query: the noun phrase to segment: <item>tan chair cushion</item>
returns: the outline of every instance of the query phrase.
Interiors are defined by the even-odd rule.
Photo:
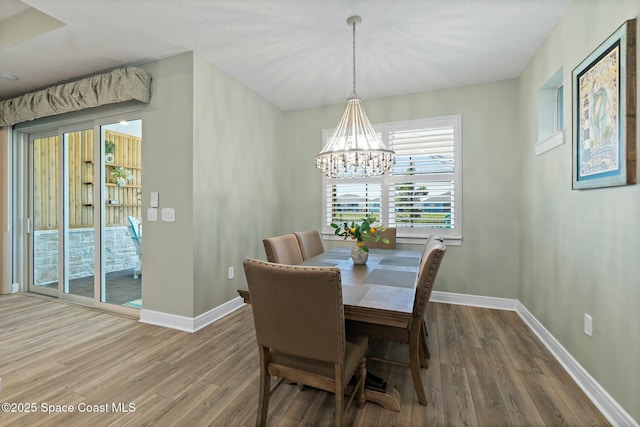
[[[320,254],[324,252],[324,248],[321,236],[319,230],[308,230],[310,231],[298,232],[294,233],[298,241],[299,246],[304,260],[308,259],[312,257]]]
[[[380,233],[380,238],[377,242],[373,240],[368,240],[363,243],[369,248],[392,249],[396,249],[396,227],[391,227]],[[382,238],[387,238],[390,242],[387,244],[383,242]]]
[[[263,239],[267,261],[282,264],[294,265],[301,263],[303,259],[297,239],[294,234],[290,234]]]
[[[334,364],[330,362],[325,362],[312,359],[298,357],[275,351],[272,351],[270,364],[273,369],[269,369],[273,375],[277,375],[278,368],[273,365],[280,365],[312,373],[333,380],[335,379],[335,373]],[[350,334],[349,341],[346,341],[346,348],[343,366],[343,377],[351,377],[355,371],[361,358],[366,354],[368,343],[368,339],[366,335],[358,334]]]
[[[340,270],[335,267],[300,267],[277,264],[254,260],[246,260],[244,264],[254,316],[254,320],[258,345],[300,357],[331,362],[336,362],[343,358],[345,349],[344,312],[341,290]]]

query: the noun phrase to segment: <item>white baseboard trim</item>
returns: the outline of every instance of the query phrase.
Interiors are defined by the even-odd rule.
[[[192,333],[197,331],[203,328],[243,306],[245,301],[239,296],[214,308],[194,318],[145,309],[141,309],[140,314],[140,322],[175,329]]]
[[[613,426],[628,427],[640,427],[640,426],[613,398],[575,359],[520,301],[515,299],[498,298],[445,292],[432,291],[431,301],[435,302],[505,310],[516,311],[526,324],[537,336],[561,365],[585,393],[592,402],[602,413]]]
[[[512,311],[517,311],[517,305],[520,301],[513,299],[481,296],[466,294],[453,293],[437,291],[433,291],[430,300],[435,302],[451,304],[472,306],[479,307],[497,309]]]

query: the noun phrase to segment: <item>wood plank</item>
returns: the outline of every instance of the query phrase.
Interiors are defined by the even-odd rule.
[[[441,364],[441,369],[443,392],[443,398],[445,413],[445,425],[452,425],[478,426],[479,423],[477,419],[473,400],[469,386],[465,368],[453,365],[449,365]]]
[[[437,312],[437,321],[440,355],[440,364],[463,367],[464,366],[460,341],[460,337],[458,336],[453,313],[454,309],[452,305],[439,305]]]

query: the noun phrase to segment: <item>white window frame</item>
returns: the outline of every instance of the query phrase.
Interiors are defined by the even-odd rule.
[[[533,146],[535,155],[538,156],[564,143],[564,96],[563,69],[561,66],[554,74],[539,90],[538,95],[538,142]],[[562,106],[558,102],[558,96],[562,97]],[[560,127],[560,122],[562,122],[563,128]]]
[[[433,232],[440,234],[451,244],[460,244],[462,236],[462,115],[451,115],[438,117],[374,124],[374,129],[378,131],[384,144],[389,146],[389,134],[394,131],[404,131],[416,129],[454,127],[454,171],[451,175],[454,182],[454,194],[453,198],[454,216],[454,223],[452,228],[430,227],[422,228],[397,227],[397,243],[421,243]],[[382,184],[380,209],[381,221],[384,225],[389,225],[389,200],[390,186],[397,182],[406,182],[406,176],[394,177],[388,172],[381,176],[366,178],[322,178],[322,196],[321,209],[322,225],[321,230],[325,239],[343,239],[335,236],[328,217],[327,191],[329,186],[335,184],[344,184],[349,180],[356,180],[363,183]],[[322,132],[322,145],[324,146],[334,130],[325,128]],[[422,174],[418,179],[422,181],[439,181],[443,178],[435,176],[432,180]]]

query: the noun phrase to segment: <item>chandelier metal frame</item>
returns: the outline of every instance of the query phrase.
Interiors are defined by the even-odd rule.
[[[386,147],[371,124],[364,111],[361,101],[356,92],[356,25],[362,22],[361,18],[356,15],[347,18],[347,24],[353,27],[353,90],[347,104],[341,120],[324,148],[316,157],[316,167],[321,170],[324,175],[331,178],[364,177],[380,175],[389,170],[395,161],[395,152]]]

